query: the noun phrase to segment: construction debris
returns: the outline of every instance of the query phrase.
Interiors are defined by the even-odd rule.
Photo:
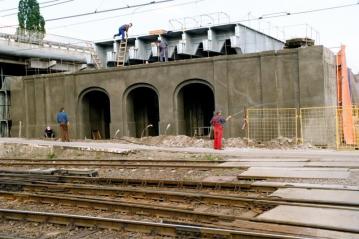
[[[314,40],[306,37],[307,38],[295,38],[286,40],[285,47],[283,48],[297,48],[310,46],[314,46],[315,42]]]
[[[168,32],[166,30],[162,29],[155,29],[157,30],[153,30],[149,31],[149,35],[160,35],[165,34]]]
[[[129,137],[125,137],[121,138],[121,140],[129,143],[151,145],[161,146],[178,147],[196,147],[213,148],[213,141],[207,137],[201,138],[191,137],[183,135],[172,136],[168,136],[160,135],[162,136],[151,137],[135,138]],[[295,148],[316,148],[309,144],[301,145],[297,145],[296,140],[284,137],[279,137],[270,141],[266,142],[257,142],[253,140],[246,138],[238,138],[231,138],[223,139],[223,143],[224,147],[237,147],[241,148],[245,147],[276,148],[284,149]]]

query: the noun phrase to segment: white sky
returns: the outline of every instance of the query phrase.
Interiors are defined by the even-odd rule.
[[[238,0],[176,0],[171,2],[144,7],[135,8],[58,21],[46,22],[46,28],[48,33],[89,40],[97,40],[110,39],[117,30],[120,25],[130,22],[134,24],[129,35],[147,34],[150,29],[170,29],[169,19],[180,18],[216,12],[224,12],[229,15],[231,21],[235,21],[247,19],[249,14],[251,18],[282,12],[295,12],[355,3],[359,0],[257,0],[246,1]],[[256,28],[260,26],[262,30],[268,32],[270,22],[272,36],[276,36],[275,26],[284,27],[286,37],[292,36],[293,32],[297,32],[297,35],[305,36],[305,26],[289,27],[293,25],[308,24],[319,32],[320,43],[327,47],[339,47],[342,43],[347,46],[347,57],[348,65],[355,73],[359,73],[359,29],[358,25],[359,19],[359,4],[353,7],[289,16],[253,21],[243,23]],[[88,12],[91,12],[150,2],[153,0],[74,0],[64,4],[41,9],[41,14],[47,19]],[[0,26],[17,24],[17,16],[3,16],[17,11],[2,12],[2,10],[18,6],[18,0],[0,0]],[[0,28],[0,32],[10,31],[12,29]],[[49,0],[37,0],[41,3]],[[331,49],[337,52],[336,48]]]

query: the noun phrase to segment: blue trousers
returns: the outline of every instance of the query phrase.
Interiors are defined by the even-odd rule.
[[[125,36],[125,29],[121,27],[119,29],[119,33],[114,35],[114,37],[118,36],[122,36],[122,40],[124,40]]]

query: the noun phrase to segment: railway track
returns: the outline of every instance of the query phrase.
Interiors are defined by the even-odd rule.
[[[222,166],[205,163],[206,164],[197,164],[189,163],[185,164],[165,163],[107,163],[82,163],[52,162],[0,162],[0,166],[15,166],[19,167],[28,166],[48,166],[55,167],[53,166],[72,167],[105,167],[128,168],[172,168],[207,169],[231,169],[235,168],[242,169],[247,169],[249,166]]]
[[[4,201],[0,209],[0,218],[8,220],[17,220],[89,227],[123,230],[180,238],[307,238],[355,238],[350,235],[359,235],[359,229],[347,227],[342,228],[317,224],[304,225],[306,223],[266,221],[259,216],[282,206],[336,210],[359,211],[359,203],[352,200],[340,202],[333,200],[285,199],[268,196],[279,188],[288,188],[295,187],[289,184],[257,183],[262,180],[245,179],[229,182],[218,182],[204,181],[122,178],[71,176],[67,176],[44,170],[36,171],[14,171],[3,169],[0,173],[0,196]],[[0,161],[0,166],[7,167],[40,166],[49,167],[100,167],[131,168],[179,168],[204,170],[217,169],[247,169],[247,166],[229,165],[218,165],[227,162],[239,162],[232,160],[206,160],[124,159],[36,159],[4,158]],[[31,203],[29,207],[25,205],[18,208],[34,209],[36,211],[9,210],[6,203],[11,201]],[[52,213],[53,209],[59,212],[73,212],[79,215]],[[99,214],[106,217],[88,217],[80,214],[88,215]],[[122,218],[139,218],[144,221],[125,220]],[[109,214],[116,218],[106,218]],[[342,237],[340,233],[349,234]]]
[[[120,186],[143,187],[147,187],[187,189],[193,189],[202,190],[206,189],[213,190],[240,191],[249,191],[272,192],[277,188],[276,186],[264,185],[254,186],[251,181],[246,180],[233,182],[212,182],[200,181],[178,180],[149,179],[118,178],[104,177],[95,177],[73,176],[67,176],[39,174],[35,172],[31,174],[27,172],[11,173],[0,173],[0,180],[9,180],[34,182],[35,181],[40,182],[71,183],[86,184],[103,185]]]
[[[336,229],[319,225],[310,226],[291,224],[279,225],[287,229],[281,228],[275,223],[257,221],[256,216],[277,206],[283,205],[333,209],[342,209],[354,211],[359,211],[357,203],[352,205],[311,201],[281,200],[277,198],[267,198],[268,194],[281,187],[273,185],[254,185],[252,181],[238,182],[213,182],[139,179],[83,177],[34,174],[0,173],[0,180],[1,190],[0,195],[4,199],[21,199],[34,202],[38,205],[54,204],[68,206],[72,208],[88,208],[88,210],[104,210],[129,215],[139,215],[146,218],[160,218],[173,224],[198,224],[200,228],[205,227],[214,228],[219,230],[234,231],[239,227],[250,233],[257,232],[266,234],[267,237],[231,234],[198,234],[189,236],[188,231],[172,231],[170,237],[179,233],[185,233],[185,238],[213,237],[214,235],[218,238],[288,238],[283,236],[294,236],[294,238],[316,238],[316,230],[329,230],[329,235]],[[0,212],[2,218],[16,220],[42,221],[32,213],[9,217]],[[206,205],[210,208],[227,208],[227,210],[215,212],[196,210],[196,206]],[[302,237],[300,231],[303,227],[307,230],[315,230]],[[74,223],[77,219],[71,218],[73,225],[90,226],[93,222],[86,224],[78,224]],[[56,220],[46,222],[65,224],[62,220],[55,216]],[[273,231],[272,237],[268,237],[267,232],[263,232],[263,225],[269,231]],[[343,233],[359,233],[359,230],[342,230]],[[164,229],[151,228],[162,235]],[[202,192],[209,189],[214,191],[216,195]],[[184,190],[194,189],[198,192],[181,191]],[[231,195],[219,195],[225,191]],[[290,185],[282,185],[282,187],[290,187]],[[333,236],[327,238],[341,238]],[[176,191],[167,190],[176,188]],[[253,196],[244,196],[249,193]],[[51,216],[43,217],[49,219]]]
[[[26,200],[27,202],[31,201],[45,203],[68,206],[76,208],[88,208],[93,209],[108,210],[112,212],[119,212],[122,216],[124,212],[130,215],[135,215],[148,216],[179,224],[183,223],[200,224],[209,227],[219,227],[226,230],[233,230],[237,228],[242,228],[251,224],[250,228],[255,227],[259,230],[263,226],[259,221],[258,227],[255,226],[256,221],[254,215],[258,214],[275,206],[280,205],[287,205],[306,206],[326,208],[325,207],[342,209],[359,210],[358,207],[344,207],[333,205],[326,205],[322,203],[319,205],[307,203],[294,203],[273,199],[262,199],[239,197],[232,197],[216,196],[211,199],[217,198],[220,205],[223,200],[228,200],[229,204],[227,206],[234,202],[232,206],[253,210],[256,213],[251,213],[252,216],[242,216],[226,215],[215,213],[209,213],[197,212],[192,208],[187,208],[172,206],[162,206],[157,200],[155,205],[151,204],[128,202],[123,202],[117,199],[108,199],[105,197],[92,197],[68,194],[59,194],[58,192],[46,193],[38,193],[0,192],[0,195],[4,198],[8,197],[17,199],[21,198]],[[176,192],[176,199],[177,203],[180,199],[187,204],[189,199],[206,197],[210,197],[213,195],[207,195],[183,193]],[[272,230],[280,232],[282,229],[276,228],[276,223],[265,222],[266,230]],[[316,230],[333,230],[333,228],[320,226],[312,226],[311,229]],[[351,233],[359,233],[359,230],[344,230],[344,232]],[[304,226],[288,224],[283,226],[287,226],[293,230],[293,227]],[[27,220],[27,216],[22,216],[18,218]],[[102,191],[98,187],[96,191]],[[246,210],[241,213],[247,214]],[[40,185],[41,187],[50,185]],[[83,187],[84,192],[87,187]],[[253,229],[248,231],[253,233]],[[64,185],[66,188],[70,185]],[[236,237],[227,237],[230,238],[238,238]],[[165,196],[167,192],[163,192]],[[285,231],[289,231],[288,227]],[[200,238],[195,236],[192,238]],[[247,238],[245,237],[237,237],[240,238]],[[248,237],[251,238],[258,238],[256,237]],[[230,236],[236,236],[231,234]]]
[[[197,211],[195,210],[202,205],[206,205],[208,211],[211,207],[203,203],[195,202],[194,206],[191,201],[154,201],[151,198],[149,203],[147,198],[142,198],[141,202],[137,202],[115,199],[110,199],[103,197],[93,197],[80,195],[53,193],[25,193],[0,191],[0,196],[7,198],[13,198],[25,200],[29,200],[42,203],[55,204],[76,207],[114,211],[131,215],[139,215],[170,220],[171,219],[182,220],[194,222],[199,222],[208,225],[225,225],[236,228],[236,221],[253,220],[255,216],[260,214],[279,205],[300,206],[305,207],[337,209],[352,210],[359,211],[358,206],[346,206],[330,205],[322,203],[296,202],[288,202],[284,200],[259,199],[253,198],[234,198],[230,199],[236,204],[230,205],[212,204],[212,207],[218,209],[221,207],[226,208],[226,213],[213,213]],[[232,213],[227,213],[230,207]],[[359,230],[356,230],[351,232],[359,233]],[[222,200],[228,200],[228,198],[223,197]],[[319,225],[315,228],[321,228]],[[218,197],[220,202],[221,197]],[[167,205],[171,203],[174,205]]]
[[[193,159],[169,159],[171,160],[165,159],[127,159],[123,158],[113,159],[84,159],[62,158],[43,158],[39,159],[27,158],[0,158],[0,162],[8,161],[19,162],[101,162],[110,163],[112,162],[117,163],[115,162],[122,163],[146,163],[150,162],[155,163],[201,163],[216,164],[228,162],[238,162],[234,160],[209,160],[201,159],[203,160]]]
[[[0,167],[21,167],[25,166],[34,167],[102,167],[130,168],[132,169],[139,168],[161,168],[182,169],[180,168],[189,169],[207,170],[216,169],[247,169],[251,167],[279,167],[295,168],[299,167],[308,168],[322,168],[333,169],[348,168],[355,169],[359,168],[359,163],[354,161],[346,161],[346,164],[340,164],[343,162],[334,162],[328,161],[324,166],[315,161],[311,161],[310,159],[302,160],[285,159],[284,161],[276,160],[272,161],[264,160],[253,160],[255,161],[241,159],[241,161],[235,160],[204,160],[177,159],[173,160],[161,159],[43,159],[11,158],[2,158],[0,161]]]
[[[36,159],[2,158],[0,161],[0,166],[6,167],[11,166],[15,167],[30,166],[48,166],[55,167],[53,166],[70,167],[106,167],[129,168],[184,168],[207,169],[214,169],[218,168],[222,169],[229,168],[247,168],[249,167],[227,166],[219,166],[220,163],[229,162],[232,161],[218,160],[213,161],[207,160],[159,160],[151,159],[153,160],[143,159],[134,159],[130,160],[126,159]]]
[[[196,202],[196,204],[216,205],[237,207],[244,208],[251,204],[264,207],[266,205],[270,207],[278,205],[312,206],[319,205],[323,207],[330,208],[346,209],[355,210],[359,210],[359,202],[350,204],[346,202],[338,202],[309,200],[289,199],[284,200],[268,196],[268,192],[264,193],[250,193],[252,196],[248,196],[249,192],[236,192],[235,194],[223,195],[219,192],[213,194],[197,192],[170,191],[166,190],[124,188],[76,184],[48,183],[44,182],[40,183],[34,182],[10,181],[0,180],[1,187],[13,191],[20,191],[42,193],[64,193],[72,195],[101,196],[123,198],[123,199],[128,198],[135,200],[139,200],[144,199],[152,201],[156,203],[164,202],[172,202],[176,203],[181,202]]]
[[[95,227],[115,230],[126,231],[139,232],[164,236],[168,236],[176,238],[229,238],[233,239],[237,238],[244,239],[261,239],[265,238],[278,239],[313,239],[317,237],[295,235],[290,233],[268,232],[265,231],[244,229],[240,230],[234,230],[217,227],[210,227],[203,225],[190,225],[174,223],[163,223],[149,222],[130,220],[96,217],[76,215],[44,212],[4,209],[0,209],[0,214],[3,219],[12,220],[16,220],[48,223],[66,225],[71,225],[85,227]]]

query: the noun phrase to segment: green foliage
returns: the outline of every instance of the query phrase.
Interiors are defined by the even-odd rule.
[[[37,0],[21,0],[19,1],[18,10],[18,16],[19,28],[22,30],[38,32],[45,33],[45,21],[43,17],[41,16],[40,12],[40,8],[38,3]]]
[[[50,158],[50,160],[55,158],[56,156],[57,155],[53,152],[49,153],[47,156],[49,160]]]
[[[204,159],[210,161],[214,161],[219,160],[221,159],[217,156],[212,155],[208,154],[206,154],[205,156],[204,154]]]

